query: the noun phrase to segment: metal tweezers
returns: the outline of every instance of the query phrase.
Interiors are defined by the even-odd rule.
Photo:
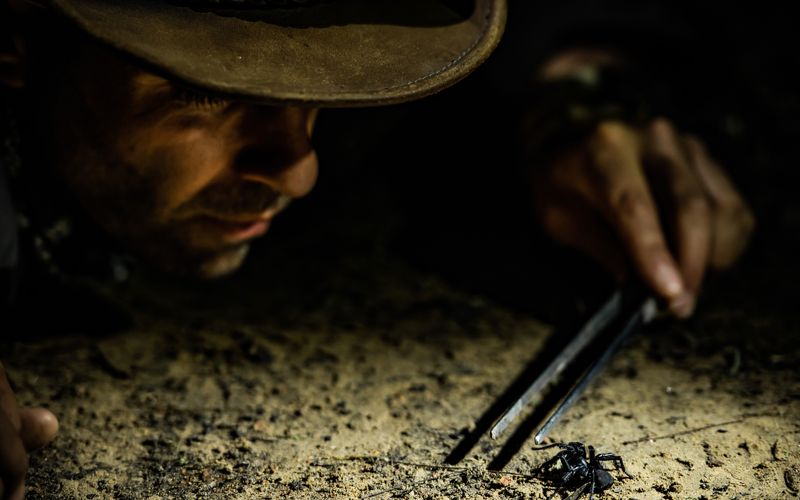
[[[602,370],[627,337],[634,331],[654,318],[657,311],[656,301],[637,287],[617,290],[582,327],[576,335],[515,402],[504,412],[491,429],[490,434],[493,439],[497,439],[522,412],[530,402],[558,380],[562,373],[588,345],[592,344],[610,325],[618,329],[607,340],[603,349],[597,349],[598,355],[591,360],[587,369],[582,373],[566,395],[556,405],[534,436],[535,444],[541,444],[547,435],[561,418],[576,402],[587,387]]]

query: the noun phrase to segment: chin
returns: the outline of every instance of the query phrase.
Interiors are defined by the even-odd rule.
[[[202,280],[212,280],[230,275],[241,267],[249,251],[250,245],[249,241],[232,244],[216,239],[201,239],[186,237],[179,232],[148,233],[147,239],[143,237],[128,241],[127,245],[132,253],[153,269],[168,274]]]
[[[242,245],[235,248],[227,250],[207,258],[200,263],[192,274],[199,279],[210,280],[225,277],[237,271],[242,265],[249,251],[249,245]]]

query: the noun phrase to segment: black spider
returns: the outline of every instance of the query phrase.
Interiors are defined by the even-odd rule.
[[[539,466],[536,471],[541,478],[556,487],[556,491],[550,498],[560,491],[565,490],[574,490],[567,500],[576,500],[588,491],[589,497],[593,498],[594,493],[602,492],[613,484],[614,479],[608,471],[613,470],[603,468],[601,462],[606,461],[613,462],[615,470],[622,470],[627,476],[631,477],[626,471],[621,457],[610,453],[595,454],[594,447],[588,445],[588,455],[586,446],[579,442],[558,443],[539,448],[544,449],[557,446],[562,449],[554,456]]]

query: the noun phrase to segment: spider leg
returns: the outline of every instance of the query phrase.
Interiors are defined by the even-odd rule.
[[[572,469],[567,472],[563,475],[561,480],[563,484],[569,484],[572,480],[575,475],[579,473],[576,469]]]
[[[587,488],[590,484],[589,482],[586,482],[574,491],[573,492],[566,500],[577,500],[585,493]]]
[[[605,453],[596,455],[596,461],[609,461],[613,462],[614,466],[618,469],[622,470],[629,478],[633,478],[627,471],[624,466],[623,460],[620,456],[609,453]],[[609,470],[608,468],[603,470]]]
[[[593,467],[590,474],[592,474],[591,481],[591,487],[590,491],[589,500],[593,500],[593,496],[595,491],[596,481],[596,471]]]

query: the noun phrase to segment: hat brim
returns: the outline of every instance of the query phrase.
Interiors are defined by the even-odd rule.
[[[465,77],[488,57],[502,35],[506,12],[505,0],[476,0],[467,2],[468,8],[453,8],[454,0],[333,0],[317,5],[283,8],[218,9],[189,7],[163,1],[51,0],[54,6],[90,35],[109,45],[132,55],[152,67],[189,84],[239,98],[274,104],[318,106],[361,106],[402,102],[434,93]]]

